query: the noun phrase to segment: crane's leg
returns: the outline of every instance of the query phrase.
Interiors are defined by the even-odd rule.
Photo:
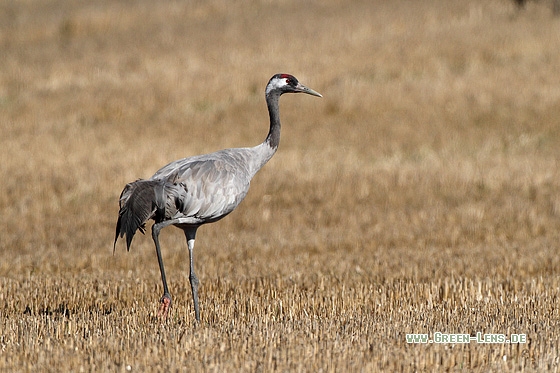
[[[161,305],[157,316],[163,316],[167,317],[168,312],[172,304],[172,298],[169,292],[166,279],[164,267],[159,240],[159,234],[162,228],[172,224],[172,221],[165,221],[160,223],[154,224],[152,227],[152,237],[156,247],[156,251],[158,259],[158,262],[162,280],[164,293],[160,300]]]
[[[197,322],[200,322],[200,316],[198,295],[198,291],[199,281],[194,271],[194,247],[196,231],[197,227],[192,229],[185,229],[185,235],[187,240],[187,244],[189,252],[190,274],[189,278],[191,286],[193,301],[195,312],[195,317]]]

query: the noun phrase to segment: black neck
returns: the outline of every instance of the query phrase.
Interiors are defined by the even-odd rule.
[[[270,92],[266,98],[269,113],[270,123],[270,127],[268,135],[265,141],[271,148],[275,149],[278,147],[280,140],[280,134],[281,128],[279,112],[279,100],[280,94],[276,92]]]

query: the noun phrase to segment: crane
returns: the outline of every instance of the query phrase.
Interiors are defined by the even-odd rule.
[[[145,234],[145,226],[149,219],[155,220],[152,229],[152,238],[154,242],[163,286],[163,295],[160,300],[159,316],[166,316],[173,303],[167,284],[159,239],[160,230],[168,226],[173,225],[183,230],[185,235],[189,252],[190,281],[196,321],[200,322],[199,300],[198,295],[199,280],[194,271],[194,244],[197,230],[201,225],[218,221],[233,211],[247,195],[251,179],[271,158],[276,152],[279,145],[281,126],[279,112],[279,97],[285,93],[304,93],[319,97],[323,97],[319,93],[301,84],[294,76],[287,74],[276,74],[269,81],[264,92],[269,113],[270,125],[268,135],[262,143],[253,147],[226,149],[207,154],[194,156],[173,161],[160,169],[149,179],[140,179],[125,185],[119,199],[119,213],[113,250],[115,250],[118,237],[126,236],[127,251],[137,230]]]

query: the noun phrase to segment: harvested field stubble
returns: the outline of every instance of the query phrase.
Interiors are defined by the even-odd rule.
[[[299,2],[295,1],[235,3],[218,0],[200,2],[57,2],[6,2],[0,5],[0,178],[0,210],[4,226],[0,238],[0,371],[436,371],[557,371],[560,357],[559,316],[560,134],[560,21],[553,18],[544,2],[529,3],[521,13],[508,1]],[[292,73],[325,96],[322,100],[282,97],[283,136],[278,153],[255,178],[248,197],[230,217],[199,230],[195,265],[199,276],[202,324],[194,327],[184,235],[172,227],[162,233],[163,253],[174,303],[170,318],[163,323],[155,317],[161,285],[151,237],[136,236],[129,254],[122,243],[111,253],[118,196],[126,182],[150,175],[170,160],[227,147],[255,145],[264,139],[268,119],[262,91],[268,78],[276,72]],[[407,343],[407,333],[436,333],[527,335],[527,343]]]

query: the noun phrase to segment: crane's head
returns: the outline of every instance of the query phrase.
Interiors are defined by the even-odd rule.
[[[319,97],[322,97],[322,95],[315,91],[301,84],[294,76],[287,74],[275,74],[270,80],[267,85],[266,90],[266,94],[268,95],[272,93],[275,93],[280,95],[284,93],[304,93]]]

